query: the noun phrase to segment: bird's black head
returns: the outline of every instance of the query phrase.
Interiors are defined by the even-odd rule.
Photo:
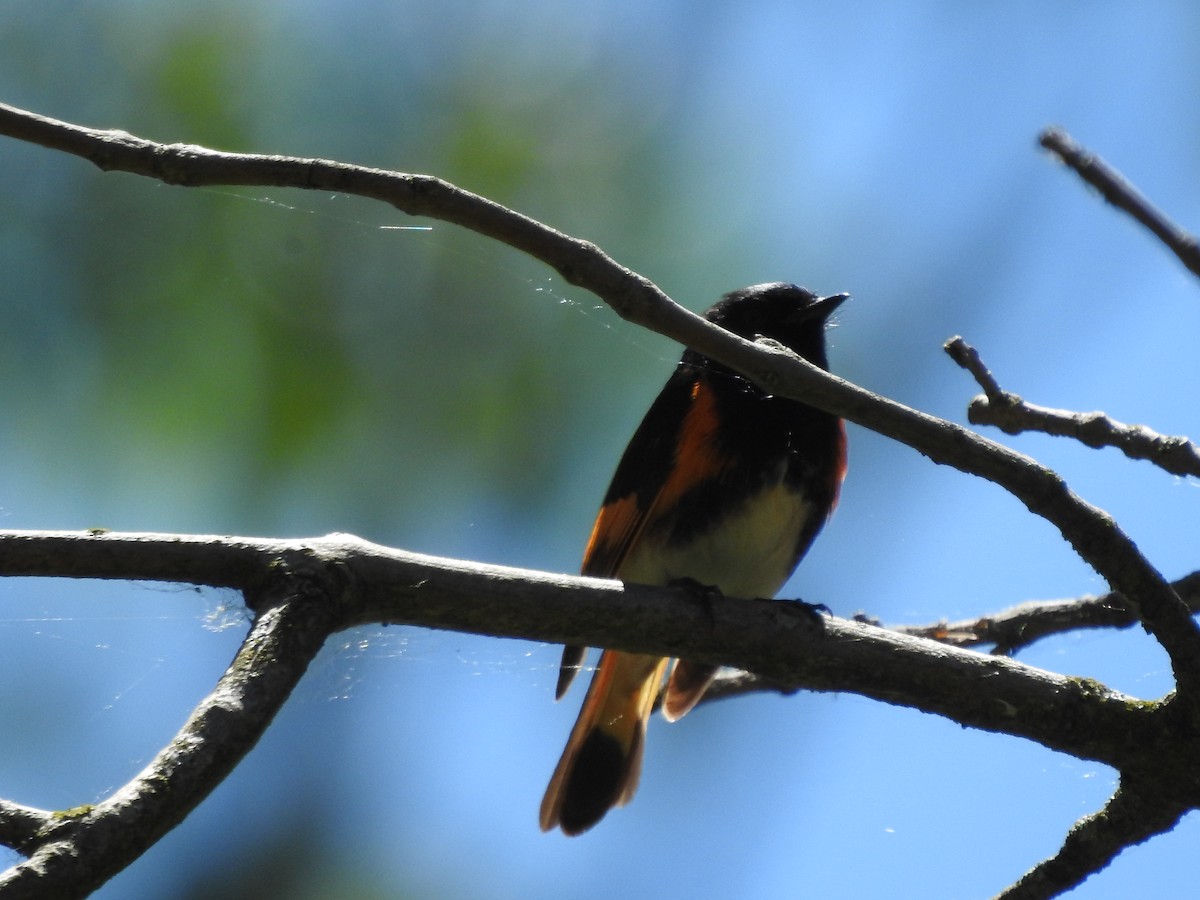
[[[828,317],[849,295],[841,294],[820,298],[804,288],[791,284],[779,282],[755,285],[726,294],[704,314],[705,318],[749,340],[762,336],[779,342],[823,369],[828,369],[824,332]]]

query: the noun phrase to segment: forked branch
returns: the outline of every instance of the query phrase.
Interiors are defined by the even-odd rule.
[[[1174,475],[1200,477],[1200,448],[1186,437],[1162,435],[1144,426],[1127,424],[1114,420],[1100,412],[1074,412],[1044,407],[1028,403],[1018,395],[1001,389],[995,377],[983,363],[976,349],[958,336],[945,343],[945,350],[956,363],[971,373],[985,393],[972,399],[968,409],[969,420],[976,425],[993,425],[1010,434],[1034,431],[1056,436],[1070,437],[1091,448],[1115,447],[1131,459],[1147,460]]]

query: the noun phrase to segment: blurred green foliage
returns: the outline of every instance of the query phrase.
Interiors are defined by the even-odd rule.
[[[621,431],[630,427],[622,398],[641,370],[662,372],[673,349],[647,351],[604,329],[613,319],[521,255],[436,222],[430,232],[381,230],[414,223],[390,211],[343,198],[247,190],[191,191],[82,170],[79,161],[20,148],[38,179],[61,178],[56,191],[5,180],[0,203],[27,211],[0,224],[0,246],[28,272],[53,273],[4,292],[2,408],[22,411],[9,436],[39,480],[86,499],[88,522],[133,527],[259,531],[363,529],[381,539],[413,539],[471,498],[503,517],[525,513],[563,491],[567,460],[579,451],[574,434],[580,424],[610,417]],[[332,84],[273,106],[283,85],[263,78],[272,60],[293,60],[296,90],[307,86],[298,64],[317,31],[272,31],[272,13],[230,4],[200,11],[162,6],[89,9],[93,67],[104,74],[103,107],[132,113],[96,119],[75,102],[40,109],[93,125],[118,126],[163,140],[263,152],[322,153],[355,134],[363,114],[393,120],[398,144],[344,148],[349,160],[429,171],[566,228],[635,236],[662,224],[648,184],[667,178],[644,170],[660,108],[640,101],[608,61],[542,57],[523,71],[500,65],[502,48],[469,38],[458,47],[464,65],[413,73],[403,95],[363,110],[363,96],[331,105]],[[347,99],[356,81],[389,67],[351,54],[344,58]],[[15,362],[37,343],[50,347],[57,371],[37,373]],[[596,113],[568,121],[560,114],[569,97]],[[47,438],[63,448],[57,459],[38,458]],[[621,181],[636,157],[641,183]],[[165,510],[152,499],[166,495],[183,503]],[[66,409],[77,432],[60,433]],[[320,34],[326,47],[348,35]],[[371,140],[387,139],[387,127],[370,131]],[[10,57],[7,79],[22,72]]]
[[[488,540],[493,547],[549,532],[551,552],[540,564],[572,568],[615,451],[677,351],[663,340],[625,337],[612,315],[521,255],[450,226],[413,221],[391,210],[351,198],[253,189],[190,190],[93,170],[79,160],[8,142],[4,162],[26,176],[0,180],[0,261],[10,274],[0,292],[0,456],[29,492],[7,489],[3,501],[11,526],[306,534],[339,529],[435,552],[472,552],[485,537],[468,529],[477,521],[503,523]],[[630,247],[663,222],[655,199],[667,170],[645,171],[662,107],[629,87],[630,74],[600,58],[574,59],[547,43],[525,68],[504,64],[505,49],[476,33],[434,43],[416,32],[440,27],[432,20],[395,21],[395,57],[359,54],[351,9],[328,27],[291,18],[278,8],[128,4],[27,4],[0,43],[0,93],[6,101],[87,125],[120,128],[154,138],[248,151],[319,155],[439,175],[564,228],[620,237]],[[278,831],[244,866],[192,879],[188,897],[230,896],[231,885],[254,886],[245,896],[392,896],[322,857],[317,830]],[[51,26],[57,34],[53,60],[27,49]],[[412,59],[431,51],[451,58],[435,72]],[[602,424],[611,425],[612,447],[591,440]],[[586,104],[594,113],[566,119],[568,103]],[[594,455],[601,475],[574,478]]]

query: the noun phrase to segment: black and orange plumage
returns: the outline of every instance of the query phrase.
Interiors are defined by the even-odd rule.
[[[732,597],[771,597],[783,586],[835,507],[846,468],[846,440],[842,420],[800,402],[768,394],[743,375],[688,349],[632,438],[618,466],[585,549],[582,574],[657,586],[690,580]],[[652,656],[604,650],[576,722],[540,807],[541,829],[561,828],[569,836],[588,830],[612,808],[630,800],[638,785],[647,723],[669,660]],[[772,282],[729,293],[704,314],[709,320],[748,339],[770,337],[822,368],[828,368],[824,333],[828,317],[847,295],[820,298],[796,285]],[[686,714],[701,698],[716,668],[680,659],[670,674],[663,698],[664,716],[672,721]],[[566,647],[556,695],[564,695],[584,659],[585,647]]]

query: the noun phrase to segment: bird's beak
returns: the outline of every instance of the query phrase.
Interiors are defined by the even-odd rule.
[[[819,298],[799,311],[795,318],[804,322],[810,319],[826,320],[850,295],[846,293],[841,293]]]

